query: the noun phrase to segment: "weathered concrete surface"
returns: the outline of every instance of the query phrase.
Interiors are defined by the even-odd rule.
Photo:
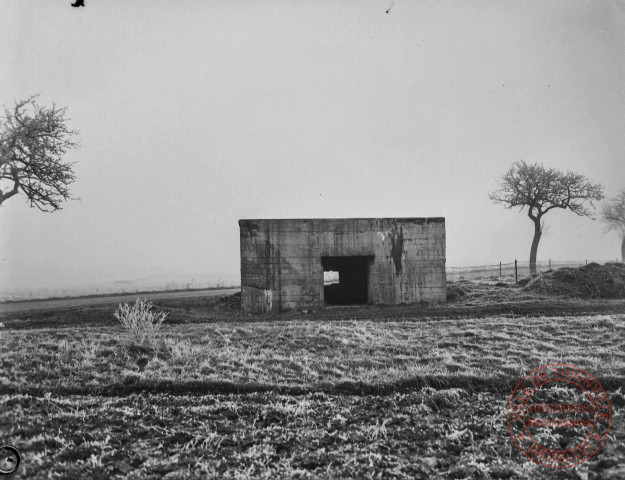
[[[445,252],[445,218],[385,218],[381,219],[297,219],[275,220],[240,220],[242,310],[250,312],[279,311],[293,309],[317,309],[325,306],[322,257],[368,257],[370,267],[363,274],[368,276],[368,302],[375,304],[391,304],[446,301]]]

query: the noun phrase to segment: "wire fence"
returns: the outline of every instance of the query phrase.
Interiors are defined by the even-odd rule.
[[[530,266],[529,261],[521,261],[515,260],[512,262],[501,262],[496,264],[464,267],[446,267],[446,272],[447,280],[452,282],[457,281],[469,280],[478,281],[512,282],[530,275]],[[567,267],[580,267],[592,262],[600,264],[611,263],[621,263],[616,259],[614,260],[600,260],[552,261],[553,260],[541,261],[536,261],[536,271],[542,273],[551,270]]]

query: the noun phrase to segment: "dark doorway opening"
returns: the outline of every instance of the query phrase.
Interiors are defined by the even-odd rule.
[[[321,257],[324,272],[338,272],[338,283],[324,284],[324,291],[325,303],[329,305],[350,305],[367,304],[369,300],[368,296],[369,286],[370,267],[373,257],[367,256],[333,256],[333,257]]]

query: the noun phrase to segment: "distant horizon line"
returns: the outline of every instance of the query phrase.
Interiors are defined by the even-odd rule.
[[[0,304],[10,304],[36,301],[59,300],[65,300],[89,298],[112,297],[123,295],[137,295],[150,294],[167,293],[186,292],[211,290],[234,289],[240,289],[241,285],[222,285],[224,286],[206,287],[196,288],[176,289],[150,290],[130,292],[114,292],[98,294],[73,295],[61,296],[44,297],[28,299],[10,300],[0,300]]]

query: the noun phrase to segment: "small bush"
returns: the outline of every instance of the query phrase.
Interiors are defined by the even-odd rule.
[[[118,319],[128,332],[134,341],[142,345],[153,345],[158,335],[158,331],[169,313],[161,312],[155,313],[151,311],[153,304],[144,300],[137,299],[134,305],[124,304],[119,304],[118,309],[113,315]]]

